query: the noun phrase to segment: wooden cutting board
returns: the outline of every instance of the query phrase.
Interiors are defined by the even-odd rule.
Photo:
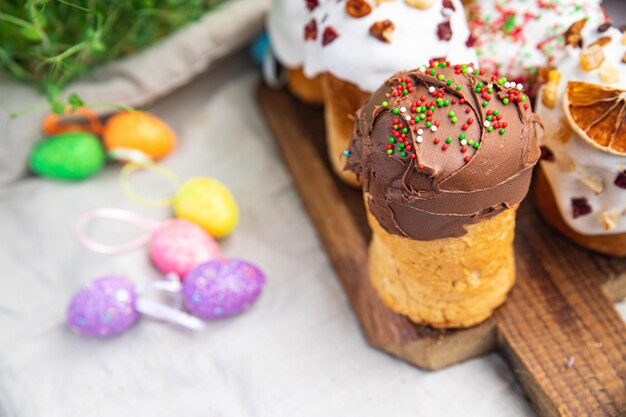
[[[535,207],[532,191],[519,210],[515,244],[518,282],[505,303],[487,322],[469,329],[444,331],[417,326],[384,306],[370,284],[367,275],[367,247],[370,236],[360,191],[345,186],[332,173],[326,157],[323,110],[302,104],[283,91],[261,86],[259,90],[260,104],[304,203],[365,334],[371,345],[422,368],[435,370],[497,349],[504,356],[541,417],[563,416],[626,417],[626,326],[612,304],[626,296],[626,259],[615,259],[593,254],[569,243],[544,223]]]

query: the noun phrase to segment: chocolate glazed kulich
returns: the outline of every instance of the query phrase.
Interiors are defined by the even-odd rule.
[[[504,100],[510,89],[484,75],[459,72],[453,66],[422,71],[417,70],[394,75],[376,92],[358,113],[346,167],[363,179],[365,192],[370,193],[369,207],[372,213],[388,232],[419,240],[431,240],[464,235],[466,226],[519,204],[528,191],[532,169],[540,156],[534,129],[535,116],[530,109],[529,101],[516,87],[517,95]],[[434,133],[425,123],[407,124],[406,115],[416,116],[410,110],[413,103],[419,102],[423,105],[436,100],[429,91],[430,86],[445,92],[445,100],[457,102],[432,110],[441,123]],[[406,135],[414,151],[403,158],[394,151],[390,158],[388,146],[394,120],[400,121],[408,130]],[[403,78],[411,79],[413,92],[393,97],[394,86],[400,85]],[[487,106],[483,107],[484,97],[475,91],[478,84],[492,85],[493,93],[486,93],[490,98]],[[489,124],[494,129],[489,133],[485,123],[489,111],[498,113]],[[460,134],[465,134],[468,145],[461,145]],[[454,112],[457,122],[451,123],[450,112]],[[392,113],[404,106],[407,112]],[[420,125],[424,133],[420,135],[415,130]],[[424,138],[422,143],[415,142],[419,135]],[[439,80],[436,75],[443,75],[444,80]],[[516,96],[525,101],[516,102]],[[422,103],[420,97],[427,97]]]
[[[395,74],[381,87],[358,113],[346,167],[362,178],[369,222],[373,232],[368,263],[370,281],[388,307],[417,323],[443,328],[472,326],[488,318],[496,307],[503,303],[515,280],[515,268],[513,246],[516,208],[527,193],[533,167],[541,156],[536,141],[534,124],[538,121],[521,86],[483,74],[465,65],[452,66],[443,62],[433,62],[419,70]]]

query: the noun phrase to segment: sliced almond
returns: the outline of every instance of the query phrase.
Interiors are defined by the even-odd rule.
[[[612,39],[611,37],[607,36],[603,36],[595,41],[591,44],[589,46],[597,45],[602,46],[604,46],[610,43]]]
[[[405,3],[410,6],[413,7],[420,9],[427,9],[431,7],[434,3],[434,0],[405,0]]]
[[[558,165],[560,170],[565,173],[572,172],[576,171],[576,166],[571,158],[565,154],[561,154],[563,155],[557,155],[556,159],[557,165]]]
[[[612,210],[608,210],[602,212],[597,215],[601,223],[604,230],[608,231],[612,230],[616,228],[619,222],[621,215],[620,211]]]
[[[599,75],[602,80],[603,81],[608,84],[614,84],[620,82],[620,74],[618,69],[613,65],[609,63],[604,63],[599,70]]]
[[[564,115],[561,119],[559,126],[556,133],[555,138],[560,142],[565,144],[570,140],[573,132],[573,130],[570,125],[569,120]]]
[[[600,194],[603,190],[603,184],[602,179],[600,176],[593,174],[583,167],[579,167],[577,170],[580,175],[580,179],[581,183],[590,189],[596,194]]]

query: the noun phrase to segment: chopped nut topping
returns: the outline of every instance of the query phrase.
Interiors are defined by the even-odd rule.
[[[620,81],[620,74],[618,69],[613,65],[608,63],[604,63],[606,64],[602,65],[599,71],[600,78],[607,84],[614,84]]]
[[[395,27],[393,23],[389,20],[380,21],[376,22],[370,27],[369,31],[372,36],[381,41],[389,43],[391,42],[391,35]]]
[[[603,63],[605,59],[604,51],[600,45],[594,45],[589,47],[582,50],[580,54],[580,65],[583,70],[589,72],[599,68]]]
[[[360,18],[366,16],[371,13],[372,9],[370,5],[364,0],[348,0],[346,3],[346,12],[351,16],[356,18]]]
[[[573,131],[567,118],[567,117],[563,116],[559,125],[558,129],[556,133],[555,138],[562,143],[567,143],[571,138]]]
[[[610,43],[612,39],[612,38],[608,36],[604,36],[600,38],[596,40],[596,41],[589,45],[590,47],[594,45],[604,46]]]
[[[410,6],[420,9],[426,9],[430,8],[433,4],[435,0],[405,0],[405,3]]]
[[[613,230],[617,227],[621,214],[619,211],[613,210],[610,210],[599,213],[598,217],[604,229],[607,231]]]
[[[603,185],[601,177],[590,172],[583,167],[579,167],[578,171],[580,175],[580,179],[581,183],[593,191],[594,193],[599,194],[603,191]]]
[[[565,41],[566,45],[574,47],[582,47],[582,40],[581,33],[586,23],[586,19],[581,20],[576,22],[571,25],[564,34]]]

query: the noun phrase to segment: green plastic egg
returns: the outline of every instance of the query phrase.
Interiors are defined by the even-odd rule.
[[[65,180],[81,180],[92,176],[101,170],[105,164],[106,156],[102,145],[96,136],[86,133],[67,133],[51,137],[43,140],[36,145],[31,152],[29,160],[29,166],[34,173],[46,177]]]

